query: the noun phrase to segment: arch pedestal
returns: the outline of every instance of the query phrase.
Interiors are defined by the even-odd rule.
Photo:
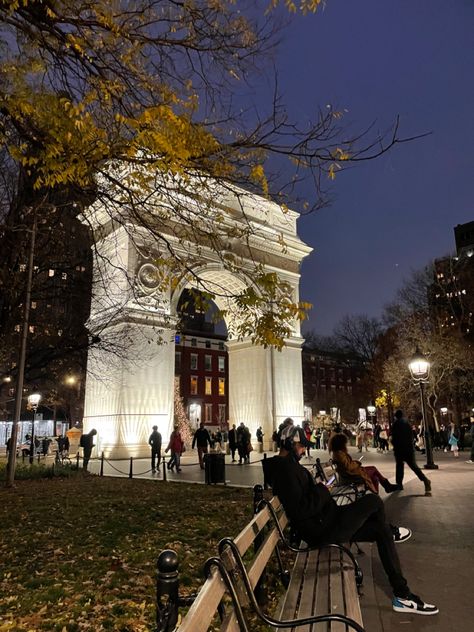
[[[252,345],[251,341],[231,341],[227,343],[229,358],[229,405],[230,423],[238,425],[242,422],[249,428],[254,446],[256,442],[255,434],[257,429],[261,424],[264,434],[264,449],[269,450],[272,445],[272,433],[286,417],[292,417],[296,424],[301,424],[304,417],[301,348],[303,339],[295,337],[286,341],[286,346],[279,352],[272,348],[265,348]]]

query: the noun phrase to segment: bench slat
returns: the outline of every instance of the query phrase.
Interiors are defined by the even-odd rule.
[[[342,554],[340,550],[335,549],[331,549],[329,584],[330,595],[331,613],[346,614],[343,590],[343,579],[341,567],[342,563]],[[331,632],[346,632],[346,625],[341,622],[333,621],[331,624]]]
[[[208,629],[220,602],[225,592],[225,585],[219,572],[214,571],[212,577],[207,579],[180,625],[179,632],[207,632]]]

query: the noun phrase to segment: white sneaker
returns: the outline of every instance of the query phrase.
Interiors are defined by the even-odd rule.
[[[438,614],[439,609],[434,605],[423,602],[420,597],[411,593],[407,598],[394,597],[392,601],[392,607],[395,612],[400,612],[413,614],[430,615]]]
[[[474,464],[474,461],[472,460],[467,460],[466,463],[470,464]]]
[[[393,538],[395,543],[400,543],[405,541],[411,538],[413,532],[409,529],[404,527],[399,527],[394,525],[390,525],[393,534]]]

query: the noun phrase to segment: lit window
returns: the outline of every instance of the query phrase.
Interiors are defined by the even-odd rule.
[[[212,422],[212,404],[208,403],[206,403],[205,406],[205,422]]]
[[[53,277],[55,273],[56,272],[52,269],[49,269],[48,274],[49,277]]]
[[[86,268],[83,266],[81,266],[81,272],[85,272]]]
[[[190,359],[190,366],[191,370],[197,370],[198,368],[198,355],[196,354],[191,354]]]
[[[61,275],[62,280],[66,280],[67,278],[67,273],[63,272]]]
[[[196,395],[198,392],[198,377],[196,376],[191,376],[190,381],[190,394],[192,395]]]
[[[205,394],[208,395],[212,395],[212,378],[210,377],[206,377],[205,380]]]
[[[219,378],[219,390],[218,392],[220,396],[224,396],[225,394],[225,378]]]
[[[219,372],[224,372],[225,370],[225,357],[223,356],[219,356],[218,359],[218,368]]]
[[[14,329],[16,332],[20,332],[20,326],[21,325],[17,324]]]
[[[33,325],[29,325],[29,331],[30,333],[34,333],[35,331],[35,326]]]
[[[210,355],[205,355],[205,371],[211,371],[212,369],[212,356]]]
[[[19,269],[20,272],[25,272],[26,270],[26,264],[20,264]]]
[[[35,309],[37,308],[37,304],[36,301],[32,301],[31,304],[31,309]]]
[[[58,336],[62,336],[63,332],[63,330],[59,329],[57,333],[58,333]]]

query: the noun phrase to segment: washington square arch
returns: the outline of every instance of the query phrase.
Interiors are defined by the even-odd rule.
[[[149,456],[148,438],[153,425],[157,425],[164,442],[170,436],[174,420],[175,331],[178,324],[177,309],[179,298],[185,288],[201,288],[202,284],[215,295],[213,299],[218,308],[225,311],[225,320],[229,334],[227,342],[229,369],[229,423],[248,425],[253,437],[260,424],[268,441],[274,429],[289,415],[299,422],[303,419],[303,401],[300,323],[295,319],[282,351],[252,343],[251,337],[235,336],[240,315],[233,299],[251,283],[252,272],[257,264],[278,275],[291,290],[292,300],[299,300],[300,264],[312,250],[299,239],[296,226],[298,214],[264,198],[234,189],[219,192],[212,203],[218,210],[219,218],[229,228],[228,233],[238,235],[240,227],[251,225],[250,249],[238,259],[239,264],[231,269],[222,264],[222,255],[176,230],[166,232],[161,227],[162,241],[153,239],[145,226],[134,223],[133,214],[125,221],[114,221],[111,209],[95,206],[85,212],[84,219],[93,229],[95,240],[94,276],[102,281],[101,290],[94,289],[89,326],[92,332],[99,327],[103,335],[127,342],[127,352],[116,355],[103,351],[89,353],[85,395],[84,432],[97,429],[97,447],[108,459]],[[194,252],[190,273],[170,284],[165,292],[159,282],[163,244],[172,245],[175,254]],[[239,252],[239,242],[236,237],[229,246],[230,251]]]

